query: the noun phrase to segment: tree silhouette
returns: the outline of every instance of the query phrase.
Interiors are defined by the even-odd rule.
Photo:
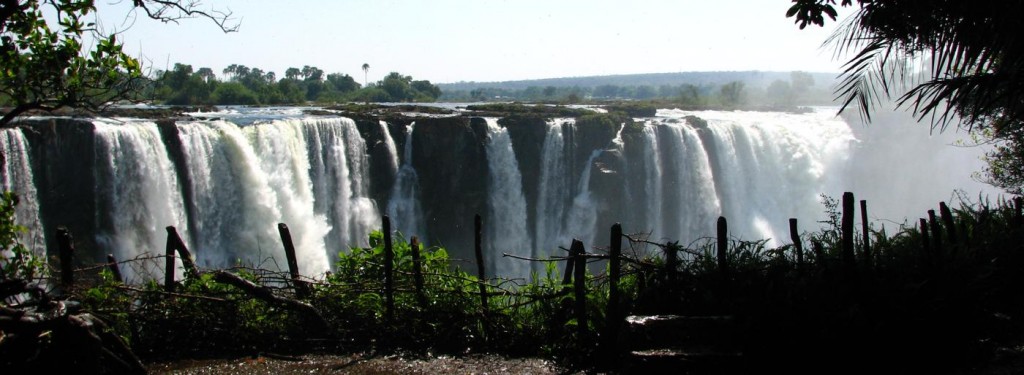
[[[368,85],[367,77],[368,71],[370,67],[368,63],[364,63],[362,66],[362,70],[364,71],[364,87],[367,87]]]

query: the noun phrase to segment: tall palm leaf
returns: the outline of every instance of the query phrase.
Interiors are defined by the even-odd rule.
[[[930,117],[933,125],[942,129],[959,119],[970,127],[991,116],[1021,116],[1021,97],[1022,39],[1024,24],[1020,19],[1024,5],[1023,0],[974,2],[953,0],[896,0],[880,1],[860,0],[860,9],[831,36],[826,43],[834,46],[838,55],[854,55],[845,65],[836,94],[844,110],[855,102],[863,119],[870,120],[870,110],[886,99],[897,97],[897,105],[911,108],[921,119]]]

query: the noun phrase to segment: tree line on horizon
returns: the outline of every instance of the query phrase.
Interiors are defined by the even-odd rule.
[[[831,104],[831,96],[827,88],[815,85],[814,77],[810,73],[795,71],[790,73],[790,80],[775,79],[765,87],[751,85],[744,80],[736,80],[721,84],[695,84],[691,83],[654,85],[627,85],[605,84],[590,86],[575,85],[571,86],[529,86],[524,89],[519,89],[496,87],[481,87],[468,90],[444,90],[439,100],[456,102],[463,101],[481,102],[486,101],[510,101],[557,102],[576,103],[584,101],[629,100],[649,100],[670,101],[684,106],[695,107],[733,107],[745,105],[761,105],[779,107],[798,105],[814,105]]]
[[[170,70],[156,71],[148,85],[144,85],[140,95],[143,99],[170,105],[275,105],[317,103],[333,103],[358,101],[371,102],[434,102],[441,96],[441,90],[428,80],[417,80],[397,72],[392,72],[379,81],[362,85],[349,75],[341,73],[326,73],[315,66],[291,67],[286,70],[283,77],[279,78],[275,72],[238,64],[233,64],[224,69],[220,77],[209,67],[194,68],[190,64],[176,63]]]

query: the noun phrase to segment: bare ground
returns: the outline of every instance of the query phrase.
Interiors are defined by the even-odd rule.
[[[497,355],[473,355],[462,357],[441,356],[426,358],[408,357],[396,355],[380,356],[353,355],[308,355],[296,357],[272,356],[247,357],[234,359],[196,360],[181,360],[173,362],[152,364],[147,367],[150,372],[156,374],[373,374],[558,374],[565,372],[551,361],[537,358],[507,358]]]

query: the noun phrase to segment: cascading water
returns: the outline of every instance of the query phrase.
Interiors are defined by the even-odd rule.
[[[614,152],[621,155],[625,147],[623,136],[624,126],[621,126],[612,140],[609,149],[605,150],[599,149],[593,150],[587,160],[578,183],[577,194],[573,199],[568,216],[567,228],[560,242],[565,243],[569,242],[574,238],[580,239],[586,246],[593,246],[595,238],[595,226],[597,222],[597,204],[592,195],[590,187],[592,170],[595,160],[605,152]]]
[[[98,121],[94,125],[95,156],[95,194],[97,222],[96,243],[103,249],[107,249],[121,261],[162,252],[165,246],[166,236],[165,226],[174,225],[186,241],[189,236],[181,192],[175,172],[156,124],[149,122],[110,124]],[[128,269],[124,271],[126,279],[131,280],[142,272],[159,277],[164,273],[157,263],[148,263],[141,269]]]
[[[222,121],[182,123],[178,127],[194,202],[192,209],[198,259],[208,266],[228,266],[239,260],[259,262],[272,258],[280,268],[285,264],[276,225],[279,221],[288,224],[296,247],[300,270],[306,275],[318,275],[331,269],[328,253],[342,251],[353,245],[365,245],[368,232],[379,226],[379,216],[374,202],[368,198],[367,165],[364,142],[350,119],[307,119],[303,120],[280,120],[243,127]]]
[[[397,152],[397,148],[386,121],[381,120],[379,123],[381,127],[382,132],[384,136],[383,138],[384,144],[387,150],[389,155],[392,155],[389,159],[390,164],[393,170],[398,170],[400,165],[399,162],[399,157]]]
[[[658,140],[658,128],[649,123],[642,130],[642,165],[643,170],[642,187],[643,194],[639,205],[642,215],[637,215],[639,220],[635,223],[637,229],[644,228],[651,232],[651,239],[661,239],[665,232],[664,227],[665,220],[662,216],[662,202],[657,198],[662,196],[664,187],[662,183],[663,169]],[[637,195],[632,195],[636,200]],[[632,179],[626,182],[631,183]],[[634,189],[627,189],[628,192]]]
[[[354,122],[348,118],[336,120],[308,120],[304,126],[306,142],[309,148],[310,172],[314,190],[316,214],[325,216],[331,228],[325,240],[326,249],[333,255],[354,245],[367,246],[369,231],[379,228],[381,220],[376,203],[368,197],[369,191],[368,165],[365,142],[360,136]]]
[[[214,267],[232,266],[238,260],[261,262],[279,253],[277,235],[274,225],[282,219],[277,196],[270,185],[269,177],[260,168],[258,159],[241,128],[227,121],[180,123],[177,126],[185,157],[187,175],[193,195],[191,212],[194,231],[194,254],[201,266]]]
[[[491,262],[487,267],[499,275],[510,277],[529,277],[529,266],[522,262],[495,262],[496,255],[504,252],[515,254],[528,254],[530,239],[527,229],[527,214],[526,203],[522,189],[522,178],[507,129],[499,126],[496,118],[486,118],[488,139],[486,147],[488,166],[488,215],[486,236]]]
[[[770,239],[769,245],[780,245],[787,230],[788,218],[818,218],[822,209],[818,200],[828,184],[826,170],[837,170],[853,138],[848,125],[826,112],[798,115],[777,113],[708,111],[692,113],[681,111],[659,111],[659,115],[677,119],[692,114],[708,121],[702,138],[692,125],[671,124],[661,127],[662,133],[671,129],[670,141],[685,153],[669,152],[662,153],[669,159],[684,160],[679,171],[665,170],[665,176],[679,176],[681,190],[680,205],[671,210],[687,216],[671,220],[666,218],[665,223],[682,223],[677,229],[665,228],[667,238],[691,239],[711,233],[714,217],[720,214],[728,219],[731,234],[748,239]],[[703,139],[709,139],[712,144],[706,144]]]
[[[40,219],[38,198],[29,157],[29,146],[21,129],[0,129],[0,191],[12,191],[17,195],[19,202],[15,208],[15,222],[19,225],[26,227],[28,231],[19,235],[19,241],[36,255],[46,256],[44,233]]]
[[[712,232],[716,218],[720,213],[720,205],[715,186],[708,153],[695,129],[680,123],[671,123],[660,127],[660,135],[664,137],[663,141],[664,149],[662,170],[666,173],[670,186],[662,186],[662,196],[659,200],[663,206],[662,219],[663,237],[680,239],[682,235],[691,236]]]
[[[563,244],[570,243],[573,238],[578,239],[588,246],[593,245],[597,208],[590,189],[590,182],[592,167],[595,159],[602,154],[605,150],[593,150],[587,160],[580,178],[577,189],[577,193],[572,199],[572,203],[568,211],[567,220],[559,238],[559,243]]]
[[[412,152],[415,123],[409,125],[404,148],[402,165],[399,169],[386,212],[392,221],[392,228],[401,232],[407,239],[417,235],[425,244],[427,240],[422,225],[423,214],[418,195],[419,191],[418,177],[415,169],[412,164]]]
[[[560,243],[562,229],[567,209],[568,199],[572,196],[570,188],[570,176],[566,153],[565,130],[563,124],[569,119],[555,119],[548,122],[548,127],[542,150],[540,176],[536,209],[536,220],[534,245],[532,256],[536,258],[550,254],[554,254],[557,247],[566,245]]]

